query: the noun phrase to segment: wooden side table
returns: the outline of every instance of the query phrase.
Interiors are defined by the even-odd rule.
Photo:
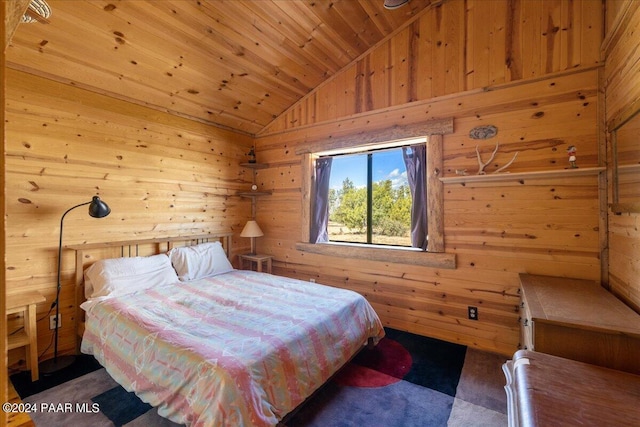
[[[640,375],[640,316],[597,282],[589,280],[525,274],[523,272],[520,276],[522,295],[522,312],[521,335],[525,349],[546,353],[569,359],[620,370]]]
[[[7,295],[6,306],[6,315],[14,314],[24,312],[24,329],[12,335],[8,336],[7,345],[8,351],[20,347],[25,347],[27,369],[30,369],[32,381],[38,380],[39,376],[38,365],[37,342],[36,311],[36,304],[41,303],[46,301],[45,297],[38,292],[33,291]]]
[[[269,255],[259,254],[241,254],[243,255],[238,255],[240,263],[240,268],[245,270],[245,261],[249,261],[249,269],[252,269],[252,264],[256,262],[256,269],[259,273],[263,271],[263,263],[267,262],[266,263],[266,268],[265,272],[271,274],[272,270],[272,262],[273,256]]]

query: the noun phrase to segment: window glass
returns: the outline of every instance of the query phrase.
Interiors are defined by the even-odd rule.
[[[411,197],[406,175],[406,168],[403,158],[401,147],[343,155],[333,155],[329,194],[329,224],[328,229],[329,241],[401,246],[411,246],[410,230],[411,226]]]
[[[402,155],[402,148],[378,152],[373,155],[373,239],[372,243],[379,244],[387,244],[403,246],[411,246],[410,230],[411,226],[411,205],[412,201],[407,179],[407,171]]]
[[[333,156],[329,193],[329,223],[328,227],[329,241],[367,243],[367,181],[367,154],[350,154]]]

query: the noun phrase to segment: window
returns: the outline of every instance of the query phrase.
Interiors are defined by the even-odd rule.
[[[332,241],[382,245],[408,246],[425,250],[427,246],[426,152],[426,138],[400,142],[391,142],[369,146],[364,150],[352,149],[340,152],[319,153],[316,163],[316,190],[313,206],[313,219],[310,240],[314,243],[324,243]],[[395,188],[391,178],[397,178]]]
[[[388,147],[350,153],[325,156],[331,158],[331,168],[328,193],[328,202],[329,218],[327,228],[328,242],[356,243],[412,247],[411,232],[412,198],[403,151],[410,156],[414,153],[410,145],[403,147]],[[424,139],[411,142],[424,144]],[[424,202],[424,196],[418,199]]]
[[[444,239],[444,202],[443,185],[439,178],[442,172],[443,162],[443,135],[453,133],[453,119],[436,119],[412,125],[396,126],[370,133],[360,132],[350,135],[313,140],[299,145],[295,152],[301,157],[301,241],[296,244],[296,248],[303,252],[343,258],[396,263],[448,269],[455,269],[455,254],[445,252]],[[420,192],[425,198],[425,202],[421,204],[412,203],[412,208],[416,206],[424,206],[427,210],[425,231],[428,229],[427,251],[401,248],[376,244],[359,244],[331,243],[328,236],[329,206],[328,198],[317,198],[323,191],[328,194],[330,186],[331,165],[335,156],[342,154],[361,153],[365,150],[374,152],[381,148],[397,148],[401,144],[417,145],[409,143],[411,138],[426,141],[420,144],[425,150],[425,179],[416,181],[423,183],[424,189]],[[323,223],[318,216],[318,212],[327,212],[325,226],[317,227]],[[383,141],[398,141],[403,137],[405,142],[397,142],[391,147]],[[426,232],[417,234],[426,239]],[[324,202],[326,209],[321,208]]]

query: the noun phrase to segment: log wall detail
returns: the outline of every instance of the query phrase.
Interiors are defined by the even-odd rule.
[[[271,167],[258,172],[258,182],[273,192],[271,198],[258,201],[257,219],[266,234],[260,241],[260,251],[275,255],[275,273],[357,290],[367,296],[388,326],[509,355],[519,347],[518,273],[544,274],[600,280],[603,219],[600,215],[602,160],[599,150],[599,77],[601,66],[599,47],[605,30],[602,2],[543,1],[539,2],[499,1],[447,1],[421,15],[414,24],[360,59],[332,81],[318,88],[261,132],[256,140],[258,156]],[[443,152],[445,252],[456,255],[456,270],[340,258],[295,250],[298,241],[304,176],[298,147],[321,146],[323,141],[362,135],[364,141],[379,133],[453,116],[455,132],[443,136]],[[465,169],[472,176],[478,169],[475,147],[486,156],[499,143],[497,158],[486,169],[489,174],[519,153],[516,160],[507,170],[517,178],[494,181],[445,182]],[[568,166],[567,146],[577,146],[579,168],[593,168],[592,172],[576,175],[564,174]],[[478,141],[468,138],[472,127],[491,124],[499,128],[496,138]],[[467,319],[467,306],[479,307],[479,321]]]
[[[538,0],[450,0],[430,9],[408,26],[314,90],[253,138],[18,71],[7,70],[6,143],[6,273],[8,291],[41,290],[48,302],[38,310],[44,316],[53,297],[59,219],[64,210],[98,193],[114,210],[109,217],[95,221],[78,210],[67,218],[64,240],[67,244],[234,230],[234,250],[244,252],[249,244],[237,236],[251,212],[251,201],[235,196],[252,183],[252,171],[240,167],[250,146],[255,143],[259,161],[270,166],[256,171],[256,184],[273,195],[257,200],[257,219],[266,235],[258,240],[259,251],[275,255],[274,273],[353,289],[367,296],[387,325],[511,356],[518,345],[518,273],[545,274],[599,280],[602,272],[603,222],[601,203],[606,194],[598,168],[604,166],[600,124],[605,122],[601,96],[603,71],[607,85],[607,122],[640,96],[637,80],[623,77],[634,75],[637,51],[624,46],[638,44],[638,36],[621,30],[608,47],[611,57],[604,71],[600,48],[605,28],[602,1]],[[298,251],[303,182],[300,146],[315,146],[330,138],[374,133],[453,116],[454,132],[443,137],[443,177],[456,177],[456,171],[477,169],[475,145],[485,154],[499,142],[499,154],[486,171],[491,172],[518,151],[518,158],[508,170],[518,177],[495,182],[452,182],[444,184],[445,222],[445,252],[456,254],[456,270],[339,258]],[[637,214],[609,218],[612,288],[636,305],[640,305],[637,258]],[[65,252],[63,274],[61,350],[69,353],[76,348],[70,319],[74,312],[72,290],[73,258]],[[566,175],[568,145],[577,145],[579,168],[594,168],[594,174]],[[496,139],[473,141],[467,136],[473,127],[491,124],[499,127]],[[51,331],[40,321],[38,350],[50,356]],[[628,22],[638,27],[639,12],[608,1],[627,13]],[[467,306],[479,306],[479,321],[467,320]],[[540,171],[559,171],[558,175],[535,176]],[[10,364],[24,356],[11,353]],[[607,16],[609,26],[616,20]]]
[[[237,191],[250,189],[253,172],[240,167],[253,143],[250,137],[175,116],[18,71],[5,69],[7,75],[5,141],[6,263],[7,292],[38,290],[48,301],[38,307],[38,318],[45,316],[55,297],[57,255],[60,217],[65,210],[98,194],[111,208],[111,214],[105,218],[95,219],[88,216],[85,208],[76,209],[65,218],[63,245],[146,238],[192,235],[232,231],[236,234],[233,246],[237,253],[248,251],[248,239],[238,238],[239,233],[251,214],[251,201],[236,195]],[[60,351],[66,353],[75,351],[73,278],[74,260],[72,251],[64,251],[62,273]],[[52,353],[51,336],[47,321],[38,322],[38,350],[46,360]],[[10,365],[24,359],[21,351],[10,353]],[[21,324],[21,319],[16,319],[8,324],[9,333]]]

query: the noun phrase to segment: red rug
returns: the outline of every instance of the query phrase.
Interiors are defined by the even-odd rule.
[[[380,387],[389,385],[397,382],[403,379],[410,370],[412,365],[412,358],[410,353],[398,342],[388,338],[383,338],[376,347],[370,350],[364,350],[350,363],[339,372],[333,380],[338,384],[344,386],[367,387]]]

